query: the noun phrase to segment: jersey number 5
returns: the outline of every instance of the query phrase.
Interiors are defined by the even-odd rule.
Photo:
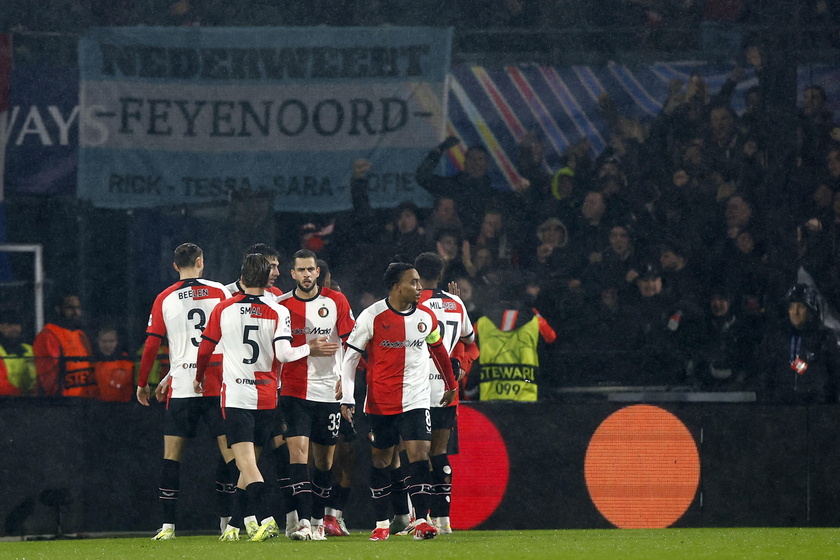
[[[243,341],[244,344],[251,346],[252,350],[252,357],[243,359],[242,362],[245,364],[253,364],[257,362],[260,352],[259,347],[257,342],[249,338],[250,333],[259,329],[259,326],[249,325],[244,326]]]

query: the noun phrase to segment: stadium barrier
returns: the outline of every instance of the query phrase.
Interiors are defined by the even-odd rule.
[[[456,528],[501,529],[541,529],[649,526],[706,527],[751,526],[837,526],[840,522],[840,480],[834,475],[840,468],[840,449],[835,444],[840,407],[770,406],[740,403],[660,402],[653,404],[596,402],[519,404],[499,402],[462,404],[459,437],[460,454],[454,458],[453,523]],[[5,434],[0,460],[2,535],[153,531],[159,522],[157,484],[162,446],[163,407],[66,399],[0,399]],[[179,530],[212,532],[217,525],[213,480],[216,458],[215,444],[202,426],[197,439],[186,448],[182,466]],[[359,460],[347,515],[349,526],[363,531],[374,525],[366,482],[369,463],[366,422],[359,418]]]

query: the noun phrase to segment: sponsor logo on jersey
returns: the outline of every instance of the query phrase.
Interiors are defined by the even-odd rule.
[[[258,306],[250,306],[248,307],[244,307],[240,308],[240,313],[243,315],[249,315],[253,317],[256,316],[262,316],[262,308]]]
[[[311,334],[323,336],[328,336],[332,333],[332,328],[316,327],[307,327],[300,329],[292,329],[292,335],[309,335]]]
[[[422,322],[419,322],[417,326],[418,331],[421,333],[422,333],[426,332],[427,328],[428,328],[426,324]]]
[[[266,385],[271,383],[271,380],[269,379],[256,380],[243,378],[236,378],[235,380],[236,384],[256,386],[257,385]]]
[[[422,348],[425,339],[411,340],[413,341],[408,340],[396,341],[384,340],[380,342],[379,346],[387,348]]]
[[[321,307],[318,311],[318,315],[322,318],[326,318],[329,314],[329,310],[325,307]]]
[[[432,309],[448,311],[457,311],[457,306],[455,302],[446,300],[429,300],[425,303]]]
[[[188,289],[184,291],[178,291],[178,299],[189,299],[207,297],[209,294],[209,290],[205,288],[201,288],[199,289]]]
[[[183,363],[182,366],[183,369],[194,369],[197,367],[196,364],[197,363]]]

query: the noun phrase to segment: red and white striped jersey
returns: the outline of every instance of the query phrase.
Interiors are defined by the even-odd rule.
[[[464,338],[470,343],[474,337],[474,330],[462,300],[458,296],[439,289],[428,289],[421,292],[420,303],[429,308],[435,315],[438,321],[444,346],[451,356],[459,339]],[[438,407],[445,391],[445,384],[441,375],[430,356],[428,362],[429,377],[431,389],[430,406]],[[457,397],[449,406],[455,406],[458,401]],[[459,372],[455,372],[456,378]]]
[[[203,337],[216,344],[223,354],[223,384],[221,394],[221,406],[246,409],[274,409],[277,404],[277,388],[279,363],[276,359],[274,342],[281,339],[292,340],[289,314],[287,309],[262,296],[239,294],[217,305],[210,316]]]
[[[426,340],[436,343],[440,340],[437,318],[426,306],[420,305],[403,314],[390,307],[386,298],[375,303],[361,313],[347,342],[348,348],[360,353],[367,349],[367,392],[365,411],[372,414],[391,415],[429,406],[430,393],[428,367],[429,353]],[[344,396],[342,403],[353,404],[353,383],[356,360],[345,359],[342,374]]]
[[[155,300],[150,315],[146,334],[168,340],[171,382],[169,392],[169,398],[190,398],[203,396],[195,393],[193,385],[198,347],[209,316],[218,303],[230,297],[229,291],[219,283],[203,279],[201,278],[180,280],[159,294]],[[208,373],[204,396],[219,396],[221,385],[221,355],[214,355]]]
[[[341,293],[322,287],[316,296],[308,300],[304,300],[296,296],[294,290],[282,295],[276,303],[289,309],[291,320],[291,330],[294,346],[303,345],[316,338],[326,337],[329,341],[341,345],[353,329],[355,322],[350,306],[345,296]],[[340,376],[343,357],[343,345],[335,355],[323,357],[309,356],[296,361],[284,364],[281,373],[280,395],[321,402],[335,402],[335,388]]]

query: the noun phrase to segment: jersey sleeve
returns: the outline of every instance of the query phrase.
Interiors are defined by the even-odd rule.
[[[271,307],[277,311],[278,317],[275,327],[274,340],[287,340],[291,343],[293,340],[291,325],[291,316],[289,310],[284,306],[277,304],[273,304]]]
[[[204,330],[202,333],[202,338],[205,338],[211,341],[216,345],[221,341],[221,317],[222,305],[217,305],[213,308]]]
[[[355,322],[351,308],[347,299],[344,295],[338,292],[334,292],[335,294],[334,298],[336,303],[338,316],[337,321],[338,336],[345,341],[354,328]]]
[[[460,306],[461,314],[461,326],[460,324],[461,334],[460,339],[466,344],[473,343],[475,336],[474,329],[467,312],[466,307],[460,297],[456,295],[451,295]]]
[[[360,315],[347,340],[348,347],[352,348],[361,354],[365,349],[373,334],[373,315],[365,310]]]
[[[163,301],[170,292],[168,289],[166,291],[158,295],[153,304],[152,310],[151,310],[147,327],[146,334],[158,337],[162,339],[166,336],[167,331],[163,313]]]

